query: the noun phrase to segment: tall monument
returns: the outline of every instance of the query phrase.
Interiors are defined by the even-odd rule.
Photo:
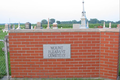
[[[87,26],[86,19],[87,21],[86,14],[86,13],[84,9],[84,1],[82,2],[83,4],[83,8],[81,20],[81,24],[80,28],[85,29],[90,28]]]

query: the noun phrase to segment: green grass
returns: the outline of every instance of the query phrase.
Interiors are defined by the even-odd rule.
[[[0,41],[0,78],[4,76],[5,74],[6,76],[6,69],[5,60],[5,56],[4,51],[2,51],[3,46],[4,48],[4,43]],[[3,33],[1,29],[0,31],[0,39],[2,39],[3,40],[5,36],[6,34],[7,36],[7,33]],[[3,26],[2,25],[2,27],[3,27]]]
[[[103,79],[86,79],[82,78],[84,79],[80,78],[73,78],[67,79],[68,78],[65,79],[61,78],[53,79],[55,78],[51,79],[53,78],[47,79],[41,79],[35,78],[32,80],[105,80]],[[29,78],[24,78],[22,79],[16,78],[13,80],[29,80]]]

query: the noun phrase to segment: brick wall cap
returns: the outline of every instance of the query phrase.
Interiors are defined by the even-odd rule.
[[[33,33],[38,32],[119,32],[120,30],[120,29],[112,28],[111,29],[107,28],[108,29],[33,29],[35,30],[31,29],[25,29],[13,30],[9,30],[9,33],[32,33],[35,32]]]

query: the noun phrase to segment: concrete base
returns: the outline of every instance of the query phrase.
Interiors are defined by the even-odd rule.
[[[53,29],[58,29],[58,27],[53,27]]]
[[[7,76],[5,76],[1,79],[0,80],[65,80],[69,79],[70,80],[74,80],[74,79],[72,78],[11,78],[10,76],[10,79],[7,79]],[[80,80],[78,79],[85,80],[98,80],[96,79],[101,80],[110,80],[112,79],[107,79],[96,77],[98,78],[75,78],[75,79],[76,80],[76,79]],[[116,80],[120,80],[118,76],[118,79]]]
[[[6,29],[1,30],[4,32],[8,32],[8,30]]]

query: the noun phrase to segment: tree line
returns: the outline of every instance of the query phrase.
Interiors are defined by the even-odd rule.
[[[80,21],[75,20],[67,21],[56,21],[56,20],[52,18],[52,19],[49,20],[50,25],[51,23],[52,25],[55,21],[57,24],[77,24],[81,23],[81,19]],[[108,24],[109,23],[111,22],[113,24],[120,24],[120,21],[116,21],[116,22],[111,21],[99,20],[95,18],[96,19],[91,19],[86,21],[89,22],[91,24],[103,24],[104,22]],[[42,24],[47,24],[48,22],[46,19],[44,19],[40,22],[42,22]]]

